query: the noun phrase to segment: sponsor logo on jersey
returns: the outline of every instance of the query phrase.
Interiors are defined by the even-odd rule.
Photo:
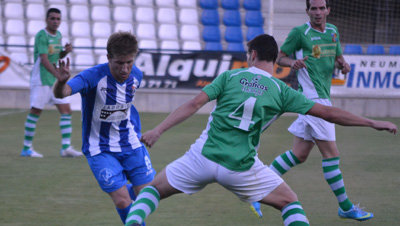
[[[311,37],[311,41],[320,40],[321,40],[321,37]]]
[[[262,84],[259,84],[259,80],[261,79],[261,75],[256,75],[250,82],[246,79],[248,78],[241,78],[239,82],[243,85],[242,91],[248,93],[252,93],[256,96],[259,96],[263,94],[264,92],[264,91],[268,90],[268,87]]]

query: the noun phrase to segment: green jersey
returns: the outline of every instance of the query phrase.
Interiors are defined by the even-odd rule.
[[[286,112],[293,112],[304,114],[315,104],[300,93],[289,87],[284,83],[278,79],[273,77],[268,73],[255,67],[227,71],[218,76],[212,83],[202,89],[208,96],[210,100],[216,99],[217,103],[215,108],[211,114],[207,127],[196,143],[201,144],[201,152],[206,158],[234,171],[244,171],[249,169],[255,161],[254,158],[256,155],[261,133],[275,120],[282,114]]]
[[[297,75],[300,86],[299,89],[305,96],[312,99],[319,98],[330,99],[330,91],[332,75],[334,70],[334,65],[336,57],[342,55],[342,51],[339,39],[339,34],[336,27],[334,25],[327,23],[324,33],[311,28],[310,22],[292,29],[284,43],[281,47],[281,51],[288,55],[295,53],[296,59],[301,59],[308,55],[308,59],[305,61],[307,69],[303,68],[299,70]]]
[[[56,35],[49,34],[44,28],[37,33],[35,37],[34,50],[34,65],[31,76],[31,81],[33,85],[52,86],[56,80],[53,74],[52,74],[41,64],[40,59],[40,54],[47,54],[50,64],[57,64],[62,48],[61,41],[62,37],[61,32],[57,31]]]

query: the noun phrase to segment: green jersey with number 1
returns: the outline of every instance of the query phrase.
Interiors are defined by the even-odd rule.
[[[342,55],[342,51],[339,39],[339,34],[336,27],[334,25],[327,23],[324,33],[311,28],[310,22],[306,24],[296,27],[290,32],[284,43],[281,47],[281,51],[288,55],[295,53],[297,59],[301,59],[308,55],[308,59],[305,61],[307,68],[303,68],[298,71],[297,75],[300,86],[299,89],[305,96],[312,99],[319,98],[330,99],[330,91],[332,75],[334,70],[334,65],[336,57]]]
[[[210,117],[207,127],[203,132],[198,141],[204,144],[201,151],[205,157],[233,171],[245,171],[251,168],[254,162],[254,157],[256,156],[261,134],[268,126],[282,114],[286,112],[293,112],[304,114],[315,104],[300,93],[289,87],[284,83],[278,79],[273,77],[268,73],[255,67],[227,71],[218,76],[212,83],[202,89],[208,96],[210,100],[217,100],[216,106]]]

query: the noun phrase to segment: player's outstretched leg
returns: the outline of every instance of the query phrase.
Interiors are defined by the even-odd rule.
[[[160,196],[158,191],[157,190],[154,186],[145,186],[147,187],[143,188],[137,197],[136,201],[133,203],[131,208],[126,219],[126,221],[125,226],[139,225],[143,223],[145,218],[152,213],[153,213],[158,206],[160,200]]]
[[[357,205],[353,205],[353,204],[348,198],[346,193],[342,175],[339,167],[340,157],[334,157],[336,158],[323,159],[322,164],[324,176],[325,180],[327,181],[331,188],[337,198],[339,205],[338,215],[343,218],[347,218],[362,221],[367,220],[373,217],[373,213],[370,213],[363,210]]]
[[[270,166],[271,171],[272,170],[280,176],[281,176],[291,169],[293,167],[301,163],[298,159],[293,153],[292,150],[289,150],[277,157],[275,159]]]
[[[305,226],[309,225],[309,222],[304,211],[300,202],[297,201],[295,202],[290,203],[283,208],[281,213],[284,223],[285,226]]]
[[[275,159],[270,166],[270,169],[280,176],[281,176],[291,169],[293,167],[301,163],[298,159],[292,152],[292,150],[289,150],[277,157]],[[260,204],[257,202],[253,202],[250,207],[250,208],[254,214],[260,218],[262,217],[262,213],[260,208]]]
[[[250,208],[255,215],[260,218],[262,218],[263,215],[260,207],[260,203],[258,202],[253,202],[252,204],[251,202]]]
[[[127,184],[126,186],[129,193],[130,197],[133,201],[135,201],[137,197],[135,194],[133,187],[133,185],[131,184]],[[128,210],[125,215],[124,219],[126,219],[126,215],[127,216],[131,206],[130,206]],[[146,223],[144,222],[141,223],[143,224],[139,224],[137,225],[146,226]],[[122,221],[125,223],[125,220]]]

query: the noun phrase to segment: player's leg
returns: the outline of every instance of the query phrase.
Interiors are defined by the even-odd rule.
[[[60,150],[60,155],[63,157],[78,157],[83,155],[82,153],[74,149],[71,145],[72,123],[71,118],[72,120],[72,113],[68,99],[60,99],[54,98],[54,101],[57,108],[60,113],[60,119],[59,124],[62,138],[61,140],[61,144],[62,146]]]
[[[285,225],[308,225],[308,221],[295,193],[290,188],[283,180],[282,178],[272,171],[269,167],[265,165],[256,157],[253,165],[249,170],[241,172],[234,172],[222,167],[218,168],[218,173],[217,182],[238,196],[243,201],[251,203],[251,202],[258,201],[264,204],[270,205],[282,211],[282,215]]]
[[[50,99],[48,87],[44,86],[32,86],[30,92],[30,104],[31,108],[29,113],[25,122],[24,143],[23,148],[21,152],[21,156],[26,157],[43,157],[43,155],[35,151],[32,146],[33,141],[36,129],[36,125],[43,109],[44,109],[46,103],[48,103]]]
[[[190,150],[183,156],[171,163],[157,175],[150,185],[141,190],[128,215],[126,226],[127,225],[141,224],[147,216],[153,212],[157,208],[159,200],[166,198],[174,194],[183,192],[187,194],[193,194],[199,191],[207,185],[207,184],[215,181],[215,175],[217,164],[207,159],[198,152]]]
[[[323,158],[322,162],[322,166],[325,180],[326,180],[337,199],[339,204],[339,216],[345,218],[349,218],[359,220],[366,220],[372,218],[374,214],[364,211],[357,206],[352,203],[349,199],[346,192],[342,174],[339,165],[340,159],[338,150],[335,141],[328,141],[316,140],[316,143],[321,153]]]
[[[182,192],[172,187],[168,182],[165,170],[164,168],[160,173],[156,175],[155,179],[151,183],[150,185],[143,188],[138,195],[135,202],[132,205],[127,216],[125,224],[126,226],[138,224],[142,224],[147,217],[157,209],[160,200],[168,197],[172,195],[178,193]]]
[[[122,153],[110,153],[104,152],[93,156],[87,156],[87,160],[93,174],[102,190],[110,196],[121,219],[123,223],[124,222],[131,206],[132,202],[126,185],[128,181],[124,171],[123,167],[118,159]]]
[[[281,211],[281,215],[285,226],[298,226],[309,225],[309,222],[303,209],[301,204],[298,200],[296,195],[287,184],[283,182],[274,190],[260,201],[261,203],[269,205]]]
[[[44,156],[34,150],[33,150],[32,146],[34,135],[35,135],[36,125],[41,114],[42,110],[37,108],[32,107],[26,119],[25,124],[23,148],[21,152],[21,156],[26,157],[38,157],[40,158]]]
[[[303,138],[295,136],[293,142],[293,149],[287,151],[274,159],[275,160],[271,163],[270,168],[276,173],[281,176],[287,172],[292,168],[297,165],[304,162],[307,158],[311,151],[314,145],[315,144],[311,141],[305,140]]]

